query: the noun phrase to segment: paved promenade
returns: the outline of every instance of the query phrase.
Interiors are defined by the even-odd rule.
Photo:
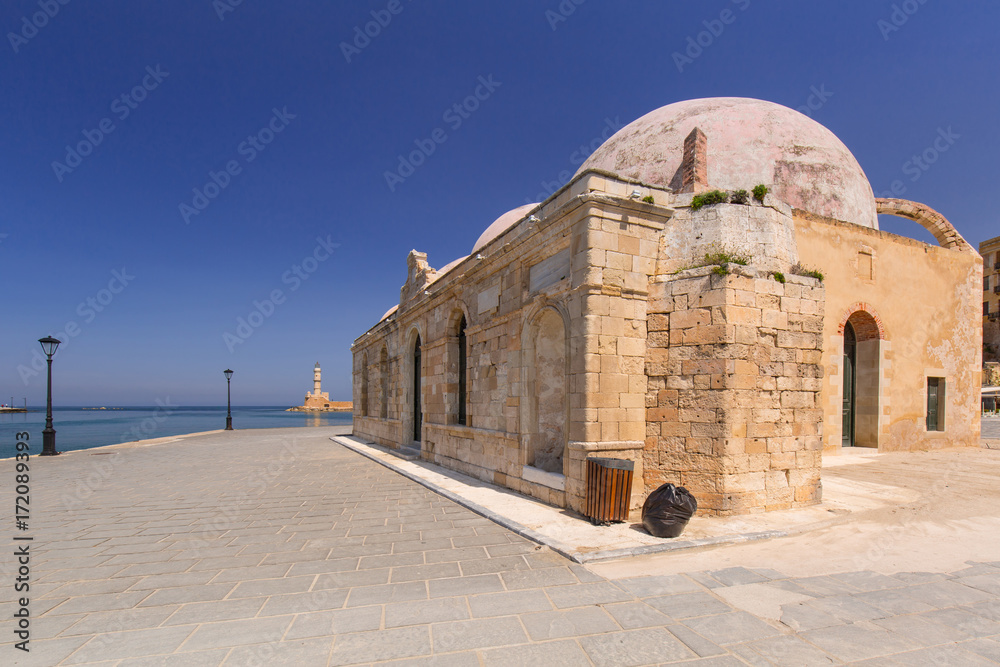
[[[866,571],[789,578],[774,570],[739,568],[608,579],[512,533],[384,467],[329,441],[336,428],[222,432],[154,445],[79,452],[31,462],[31,512],[28,531],[14,531],[12,515],[4,528],[0,665],[332,665],[355,664],[462,665],[758,665],[994,665],[1000,663],[1000,562],[973,564],[953,572],[884,574]],[[30,654],[14,649],[13,548],[13,536],[31,536]],[[13,508],[13,461],[0,462],[3,506]]]
[[[982,436],[985,445],[994,449],[1000,440],[1000,416],[989,415],[991,416],[984,416],[981,421]]]

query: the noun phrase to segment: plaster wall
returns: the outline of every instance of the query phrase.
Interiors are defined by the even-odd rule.
[[[875,442],[867,435],[862,443],[883,451],[926,450],[954,446],[979,446],[980,429],[981,325],[982,260],[976,253],[946,249],[852,224],[795,211],[795,230],[800,262],[823,273],[826,292],[826,315],[823,328],[823,447],[828,454],[840,450],[842,434],[843,348],[843,323],[854,311],[867,310],[879,324],[878,368],[859,368],[859,386],[878,388],[877,428]],[[947,378],[945,431],[926,431],[927,377]],[[871,415],[859,415],[859,421],[871,426]]]

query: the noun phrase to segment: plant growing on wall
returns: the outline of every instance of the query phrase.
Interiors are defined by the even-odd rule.
[[[722,203],[726,203],[729,198],[726,192],[718,190],[714,190],[698,195],[692,199],[691,206],[691,210],[698,210],[704,206]]]
[[[784,284],[786,281],[784,274],[780,272],[774,272],[772,275],[775,281]]]
[[[796,263],[792,268],[792,274],[818,279],[821,283],[824,279],[824,275],[821,271],[805,266],[800,263]]]
[[[739,204],[743,205],[747,204],[749,198],[749,194],[746,189],[735,190],[730,199],[730,202],[734,204]]]
[[[750,257],[725,250],[714,252],[706,253],[702,266],[717,265],[723,265],[731,263],[746,266],[750,261]]]
[[[643,196],[642,201],[646,203],[653,204],[654,202],[654,198],[650,195],[648,195],[644,197]]]
[[[725,265],[732,264],[747,266],[752,260],[752,256],[723,247],[720,249],[711,251],[706,253],[703,259],[695,262],[689,265],[682,266],[672,273],[675,275],[686,270],[715,265],[713,272],[723,276],[729,273]],[[717,244],[713,243],[710,248],[718,248]]]
[[[769,190],[766,185],[760,184],[756,186],[752,190],[754,198],[762,203]]]

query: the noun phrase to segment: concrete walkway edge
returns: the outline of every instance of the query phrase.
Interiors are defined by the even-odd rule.
[[[375,455],[375,452],[394,455],[394,450],[353,436],[332,436],[331,440],[425,487],[521,536],[548,547],[565,557],[579,564],[644,555],[786,537],[790,535],[789,531],[778,530],[729,535],[620,549],[580,552],[566,544],[540,533],[425,479]],[[448,470],[449,474],[462,474]]]
[[[370,448],[391,454],[393,450],[350,436],[333,436],[331,440],[413,481],[475,513],[484,517],[521,536],[548,547],[575,562],[582,563],[569,546],[551,539],[501,515],[441,487],[373,455]]]

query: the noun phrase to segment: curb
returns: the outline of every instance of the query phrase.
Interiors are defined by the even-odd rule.
[[[621,549],[581,552],[571,546],[542,534],[440,486],[402,469],[393,463],[376,457],[369,449],[392,455],[391,449],[350,436],[332,436],[330,440],[383,466],[474,512],[523,537],[548,547],[568,559],[578,564],[691,549],[764,540],[790,536],[790,532],[781,530],[729,535],[653,545],[647,545]]]

